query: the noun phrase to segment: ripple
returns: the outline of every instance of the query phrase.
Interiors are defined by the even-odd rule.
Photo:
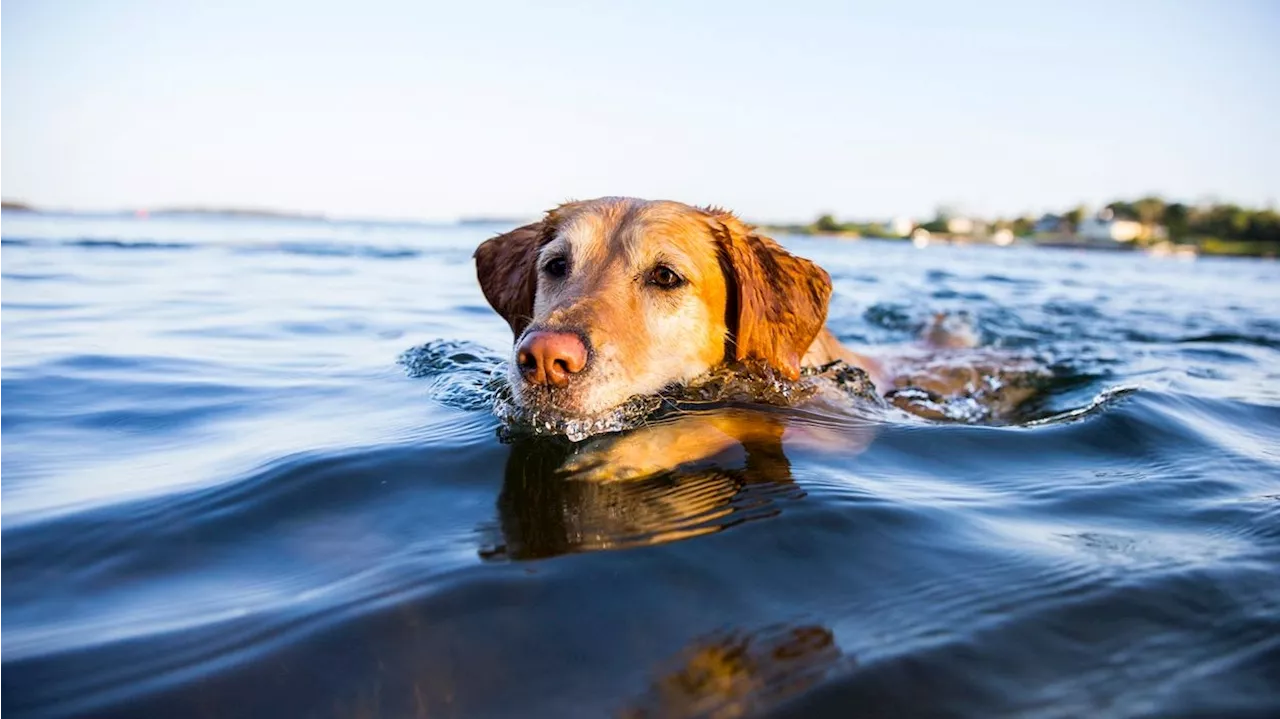
[[[826,378],[823,391],[723,378],[657,413],[579,440],[508,432],[493,411],[511,335],[475,286],[471,252],[494,228],[209,219],[6,216],[4,246],[3,707],[10,716],[382,716],[847,715],[850,710],[891,715],[1276,715],[1280,700],[1273,677],[1280,658],[1280,398],[1280,328],[1270,290],[1280,279],[1273,262],[1153,263],[1140,256],[944,248],[921,253],[906,243],[787,240],[831,271],[836,291],[827,322],[837,336],[906,355],[938,312],[967,317],[984,348],[1051,368],[1040,398],[1007,427],[926,421],[858,395],[858,377]]]
[[[344,258],[356,257],[373,259],[392,260],[411,259],[423,256],[423,251],[417,249],[402,247],[384,247],[342,243],[320,242],[304,242],[239,244],[234,247],[235,252],[247,254],[276,254],[297,255],[309,257]]]
[[[723,631],[698,639],[676,657],[668,661],[645,694],[619,713],[623,717],[727,717],[754,714],[774,706],[816,685],[832,673],[853,666],[854,659],[843,655],[829,629],[816,625],[784,626],[749,631]]]
[[[1251,592],[1231,597],[1216,591],[1217,577],[1172,575],[1138,585],[1122,585],[1090,593],[1075,601],[1011,615],[1002,623],[937,644],[860,663],[859,667],[778,711],[777,716],[837,716],[839,707],[874,706],[891,715],[916,713],[925,707],[947,707],[949,712],[966,715],[1021,715],[1051,711],[1053,715],[1090,716],[1102,711],[1120,714],[1266,715],[1276,704],[1269,676],[1280,642],[1275,600],[1259,591],[1275,581],[1257,584]],[[1169,597],[1184,597],[1199,583],[1204,601],[1182,605]],[[927,700],[918,695],[920,685],[931,687]],[[1254,609],[1242,614],[1241,603]]]
[[[1280,349],[1280,338],[1255,335],[1245,335],[1230,333],[1213,333],[1203,335],[1187,337],[1176,340],[1177,342],[1187,344],[1193,343],[1214,344],[1243,344],[1276,349]]]
[[[92,249],[143,250],[189,250],[194,249],[198,246],[188,243],[132,240],[94,239],[81,239],[83,240],[65,241],[59,243],[65,246]]]

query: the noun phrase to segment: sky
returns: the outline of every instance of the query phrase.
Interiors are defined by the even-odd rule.
[[[1280,2],[1155,0],[1010,2],[347,2],[107,0],[8,0],[2,7],[2,196],[44,207],[92,210],[193,205],[268,208],[342,216],[442,220],[466,216],[530,216],[569,198],[626,195],[726,206],[758,221],[807,220],[824,211],[851,219],[929,215],[938,204],[985,215],[1024,213],[1154,193],[1181,200],[1221,199],[1255,206],[1280,202]]]

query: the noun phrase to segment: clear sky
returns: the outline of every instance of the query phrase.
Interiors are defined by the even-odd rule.
[[[1187,201],[1212,197],[1258,205],[1280,200],[1280,3],[1246,1],[894,2],[289,2],[222,0],[217,2],[9,0],[3,4],[3,196],[45,206],[90,209],[176,205],[267,207],[342,215],[437,219],[479,214],[528,215],[570,197],[622,194],[726,205],[755,220],[811,219],[820,210],[855,218],[928,213],[941,202],[972,212],[1008,214],[1155,192]]]

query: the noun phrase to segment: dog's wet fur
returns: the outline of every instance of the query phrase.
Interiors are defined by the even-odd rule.
[[[973,372],[935,371],[939,356],[954,358],[977,341],[971,334],[949,332],[940,321],[927,328],[924,347],[937,351],[922,360],[920,352],[900,353],[898,359],[874,358],[844,348],[824,326],[832,287],[829,274],[813,262],[792,254],[726,210],[665,201],[609,197],[560,205],[542,219],[483,242],[475,253],[479,282],[486,298],[511,327],[515,340],[509,378],[515,403],[524,407],[586,417],[605,412],[636,396],[656,394],[671,386],[689,382],[727,363],[761,363],[784,378],[797,379],[803,368],[820,367],[839,360],[866,371],[881,394],[924,385],[933,397],[971,390]],[[989,416],[1011,411],[1031,393],[1001,392]]]

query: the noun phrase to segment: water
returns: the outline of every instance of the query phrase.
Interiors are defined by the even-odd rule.
[[[1169,261],[1132,255],[785,240],[832,271],[836,287],[830,325],[848,343],[902,344],[937,311],[966,314],[988,347],[1035,358],[1054,373],[1050,389],[1014,426],[993,427],[732,403],[579,444],[525,437],[503,444],[484,387],[511,337],[475,286],[470,251],[499,228],[185,218],[63,218],[3,215],[3,709],[6,716],[660,716],[819,715],[1264,716],[1280,712],[1280,264],[1237,260]],[[737,422],[752,427],[713,457],[670,472],[644,465],[652,447]]]

